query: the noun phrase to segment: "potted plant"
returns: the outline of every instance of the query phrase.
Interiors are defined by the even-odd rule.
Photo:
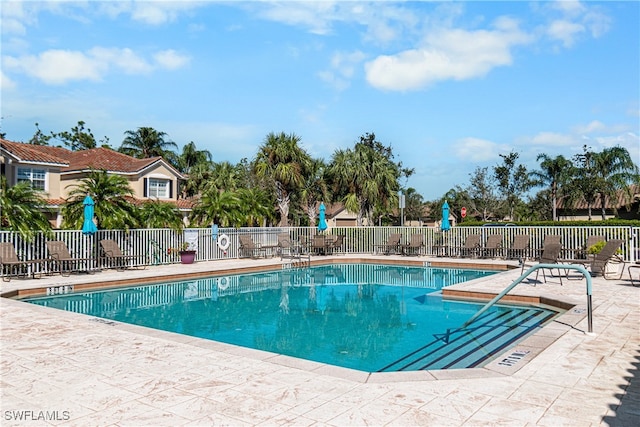
[[[175,248],[169,248],[169,254],[177,253],[180,257],[182,264],[191,264],[195,261],[196,251],[195,249],[191,248],[187,242],[183,242],[179,247]]]

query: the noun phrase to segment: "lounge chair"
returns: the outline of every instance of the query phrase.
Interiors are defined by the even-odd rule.
[[[540,264],[558,264],[559,257],[562,250],[562,246],[558,243],[547,243],[544,247],[540,256],[538,260]],[[539,273],[542,270],[543,274],[544,281],[546,284],[546,278],[545,269],[538,269],[536,272],[536,281],[537,281]],[[563,275],[559,274],[560,284],[563,285],[562,280],[562,276]]]
[[[420,256],[424,245],[424,235],[420,233],[416,233],[411,235],[409,243],[402,247],[402,251],[403,255],[415,255]]]
[[[146,266],[144,263],[136,265],[135,260],[143,259],[143,256],[124,254],[115,240],[109,239],[104,239],[99,241],[102,252],[101,261],[108,268],[114,268],[119,271],[122,271],[130,267],[140,267],[145,268]]]
[[[72,272],[85,271],[92,273],[96,271],[91,268],[95,258],[76,258],[72,256],[66,244],[62,241],[47,241],[46,245],[51,261],[51,265],[63,276],[69,276]]]
[[[640,270],[640,261],[636,261],[635,264],[630,265],[628,268],[629,279],[630,279],[632,286],[636,287],[636,281],[638,282],[638,286],[640,286],[640,274],[639,274],[637,279],[634,280],[634,278],[632,274],[632,270]]]
[[[481,244],[481,238],[480,234],[471,234],[466,238],[463,246],[458,248],[458,255],[461,257],[476,257],[480,254]]]
[[[526,234],[515,235],[511,247],[507,248],[506,259],[516,259],[520,260],[521,264],[524,264],[528,255],[528,253],[530,242],[530,235]]]
[[[4,242],[0,244],[0,272],[3,281],[10,281],[12,276],[26,275],[30,273],[32,278],[36,278],[36,273],[40,277],[48,261],[47,259],[20,260],[12,243],[8,242]]]
[[[503,236],[500,234],[493,234],[488,236],[485,245],[482,249],[482,257],[487,258],[494,258],[498,257],[499,252],[502,248],[502,244]]]
[[[600,242],[606,241],[605,237],[601,235],[590,235],[587,239],[586,243],[580,248],[575,251],[574,250],[573,259],[585,259],[589,258],[589,249],[593,246]]]
[[[623,244],[623,240],[617,239],[612,239],[607,242],[600,252],[590,258],[584,259],[561,260],[564,262],[572,264],[580,264],[589,269],[592,276],[596,276],[600,275],[606,279],[614,279],[618,280],[623,276],[625,262],[617,253]],[[620,274],[616,275],[607,274],[606,267],[608,263],[622,264],[622,268],[618,268]]]
[[[399,233],[391,233],[386,243],[378,245],[374,245],[374,254],[380,253],[384,253],[385,255],[389,255],[392,253],[398,254],[400,250],[400,246],[401,234]]]
[[[267,248],[263,247],[259,244],[255,243],[251,235],[247,234],[240,234],[239,237],[239,257],[246,257],[257,258],[261,255],[266,258],[266,252]]]

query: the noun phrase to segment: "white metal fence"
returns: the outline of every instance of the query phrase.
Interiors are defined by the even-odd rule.
[[[351,254],[363,254],[372,253],[376,245],[383,245],[392,233],[402,234],[402,244],[408,243],[412,234],[423,234],[425,246],[421,249],[424,255],[435,255],[434,247],[445,241],[450,247],[462,247],[468,235],[481,234],[483,244],[490,234],[501,234],[503,248],[509,248],[516,234],[529,234],[531,251],[541,248],[546,235],[559,235],[563,248],[569,251],[583,248],[588,236],[601,235],[608,239],[620,239],[624,242],[622,248],[624,259],[629,263],[640,259],[640,227],[610,226],[577,227],[567,226],[548,226],[524,227],[516,226],[494,227],[455,227],[446,233],[434,228],[420,227],[399,227],[335,227],[324,233],[346,236],[340,252]],[[63,240],[74,257],[98,259],[100,255],[99,244],[100,239],[112,239],[116,241],[124,253],[142,256],[137,264],[146,265],[180,263],[179,256],[170,248],[179,248],[185,240],[184,234],[168,229],[137,229],[133,230],[99,230],[94,236],[86,236],[79,230],[56,230],[47,235],[39,232],[32,241],[23,240],[17,232],[0,231],[0,242],[12,242],[21,260],[44,259],[48,257],[45,243],[49,240]],[[312,227],[219,228],[216,236],[227,235],[230,243],[226,251],[219,247],[211,228],[188,229],[197,235],[197,250],[196,261],[208,261],[238,258],[239,234],[249,234],[255,242],[264,246],[276,246],[278,233],[288,233],[292,240],[307,242],[319,231]]]

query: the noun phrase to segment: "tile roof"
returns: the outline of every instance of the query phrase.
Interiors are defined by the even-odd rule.
[[[69,166],[61,170],[61,172],[67,172],[91,169],[102,170],[124,173],[135,173],[154,163],[162,160],[162,157],[157,157],[142,159],[137,159],[110,149],[100,147],[92,149],[79,151],[70,151],[69,157]]]
[[[35,162],[61,165],[61,173],[92,169],[123,173],[135,173],[156,162],[163,161],[163,157],[157,157],[142,159],[137,159],[110,149],[101,147],[87,150],[72,151],[65,148],[21,143],[0,139],[0,144],[2,148],[24,162]]]
[[[58,147],[45,146],[28,144],[12,142],[4,139],[0,139],[0,147],[23,162],[29,162],[46,163],[60,165],[68,165],[69,161],[67,155],[70,151],[66,149]]]

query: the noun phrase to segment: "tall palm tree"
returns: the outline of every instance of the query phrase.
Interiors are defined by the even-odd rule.
[[[83,202],[87,194],[91,195],[95,204],[95,215],[100,229],[123,229],[136,228],[140,226],[138,208],[132,203],[130,198],[133,197],[133,191],[125,177],[118,175],[109,175],[105,170],[93,171],[89,173],[88,177],[81,180],[69,193],[69,197],[63,207],[63,228],[72,229],[81,229],[83,220],[84,208]]]
[[[628,198],[632,197],[630,190],[630,184],[639,182],[639,170],[631,158],[629,153],[625,148],[618,146],[606,148],[595,156],[595,173],[598,178],[598,193],[600,197],[602,221],[606,219],[606,213],[605,211],[607,198],[613,198],[618,191],[625,191]]]
[[[194,166],[201,164],[210,164],[212,159],[211,153],[207,150],[197,150],[195,143],[192,141],[183,147],[182,153],[178,157],[178,169],[182,172],[188,174]]]
[[[161,156],[169,160],[175,160],[176,155],[174,150],[178,148],[176,143],[166,139],[167,133],[159,131],[151,127],[140,127],[135,131],[129,130],[125,132],[125,137],[118,151],[139,159]]]
[[[324,172],[326,165],[322,159],[313,159],[310,164],[310,167],[305,177],[304,185],[300,194],[300,198],[307,212],[310,226],[315,226],[316,214],[317,216],[316,207],[319,201],[328,201],[330,198],[327,182],[324,176]]]
[[[573,175],[574,171],[574,167],[572,162],[561,155],[552,158],[545,154],[540,154],[536,157],[538,161],[542,160],[540,164],[541,169],[530,172],[533,186],[547,186],[550,191],[553,221],[557,221],[557,202],[558,198],[562,193],[564,187],[569,180]]]
[[[176,206],[173,204],[156,200],[147,200],[139,207],[139,218],[142,225],[148,228],[170,228],[180,232],[184,225],[182,220],[182,216]]]
[[[42,191],[33,189],[28,182],[21,182],[12,187],[8,187],[6,176],[2,175],[0,178],[0,229],[5,230],[10,230],[19,232],[21,236],[27,240],[31,240],[38,231],[51,231],[51,225],[42,211],[42,207],[46,205]]]
[[[289,206],[292,192],[298,191],[304,185],[304,178],[311,162],[311,158],[306,151],[299,146],[300,138],[294,134],[287,135],[283,132],[279,134],[269,133],[259,150],[254,161],[254,168],[258,177],[275,191],[277,206],[280,213],[280,221],[279,226],[288,226]]]
[[[337,150],[332,157],[328,173],[332,182],[334,194],[342,199],[347,209],[353,212],[357,212],[357,222],[359,226],[363,226],[363,219],[367,218],[369,225],[373,224],[373,214],[376,209],[381,215],[395,207],[397,202],[397,193],[400,187],[398,180],[403,175],[408,176],[413,172],[408,170],[403,171],[400,163],[394,163],[391,148],[383,145],[375,140],[375,134],[367,134],[361,137],[353,150]]]

